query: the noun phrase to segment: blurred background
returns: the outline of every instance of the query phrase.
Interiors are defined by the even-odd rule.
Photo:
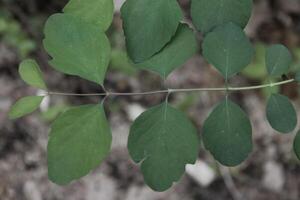
[[[213,159],[211,155],[202,148],[196,165],[187,167],[187,172],[178,183],[168,191],[161,193],[154,192],[145,185],[138,167],[130,159],[126,147],[129,128],[133,120],[147,108],[161,102],[165,97],[161,95],[110,98],[106,100],[106,108],[113,134],[113,143],[112,150],[106,161],[89,175],[65,187],[58,186],[50,182],[47,177],[46,149],[49,126],[58,114],[70,106],[100,102],[98,97],[72,97],[52,96],[46,99],[41,106],[40,111],[16,121],[11,121],[6,117],[10,107],[21,96],[37,94],[41,92],[26,86],[17,73],[19,62],[28,57],[35,58],[40,64],[49,88],[53,91],[81,93],[102,92],[100,87],[76,77],[67,76],[57,72],[47,64],[48,57],[42,46],[44,21],[52,14],[60,11],[68,0],[0,0],[0,200],[144,200],[300,200],[300,165],[292,151],[293,134],[281,135],[272,130],[265,118],[265,105],[269,90],[236,92],[231,94],[231,98],[236,102],[249,114],[253,127],[254,151],[242,165],[230,169],[219,166]],[[222,77],[202,57],[200,52],[189,60],[184,66],[174,71],[164,83],[158,75],[145,71],[137,71],[128,60],[124,45],[124,39],[119,11],[123,0],[115,0],[116,7],[114,22],[107,33],[113,46],[112,58],[105,83],[107,90],[125,92],[156,90],[166,87],[178,88],[209,87],[218,87],[224,84]],[[291,75],[300,67],[300,0],[256,0],[252,17],[246,31],[256,49],[256,55],[253,63],[240,74],[231,80],[231,85],[236,86],[263,84],[267,73],[264,66],[264,56],[265,46],[272,43],[283,43],[292,50],[294,58]],[[223,92],[203,92],[201,93],[173,94],[170,98],[170,102],[189,116],[197,126],[200,133],[203,122],[215,104],[224,98]],[[299,88],[297,84],[290,84],[274,89],[290,97],[299,112]],[[189,14],[190,0],[179,0],[185,13],[187,23],[191,23]],[[203,37],[199,33],[197,37],[200,45]]]

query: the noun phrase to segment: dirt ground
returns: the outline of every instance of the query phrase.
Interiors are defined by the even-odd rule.
[[[293,134],[281,135],[272,130],[265,118],[266,91],[251,91],[232,93],[229,97],[239,104],[249,115],[253,128],[254,151],[242,165],[228,169],[217,164],[208,152],[202,148],[195,168],[189,167],[188,172],[170,190],[160,193],[154,192],[145,185],[140,170],[131,160],[126,148],[129,127],[136,116],[148,107],[158,104],[164,99],[163,95],[110,98],[106,100],[106,111],[113,131],[113,147],[109,156],[101,166],[89,175],[65,187],[58,186],[50,182],[47,177],[46,147],[50,124],[58,113],[66,106],[100,102],[97,97],[70,97],[52,96],[43,103],[40,111],[16,121],[10,121],[7,116],[10,107],[19,97],[40,92],[25,85],[19,77],[17,71],[19,62],[26,57],[35,58],[40,64],[50,89],[54,91],[83,93],[102,92],[98,86],[78,78],[64,75],[55,71],[47,62],[48,58],[41,44],[43,36],[42,26],[48,16],[61,10],[67,0],[17,0],[13,1],[4,0],[0,1],[0,200],[192,200],[300,200],[300,165],[292,151]],[[106,90],[124,92],[155,90],[166,86],[174,88],[205,87],[218,87],[224,84],[221,76],[204,60],[200,52],[172,74],[164,84],[157,75],[143,71],[137,71],[120,56],[113,61],[105,82]],[[255,5],[250,23],[246,28],[246,33],[255,44],[283,43],[294,51],[295,62],[293,68],[300,69],[298,58],[300,43],[300,0],[255,0]],[[224,98],[223,92],[205,92],[192,94],[175,94],[170,97],[170,103],[186,112],[197,126],[200,134],[203,122],[215,104]],[[115,52],[124,52],[124,41],[118,9],[123,1],[119,0],[116,4],[116,12],[114,22],[108,33]],[[277,89],[292,99],[300,117],[300,105],[297,84],[290,84]],[[231,80],[231,85],[251,85],[264,83],[262,77],[255,78],[244,72]],[[15,27],[14,32],[1,30],[1,20],[5,20],[10,24],[19,24],[19,29]],[[179,1],[186,12],[187,22],[191,23],[188,11],[190,0]],[[197,35],[200,44],[203,36]]]

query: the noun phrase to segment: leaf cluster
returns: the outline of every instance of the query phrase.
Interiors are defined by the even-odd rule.
[[[45,49],[51,57],[50,64],[57,70],[65,74],[74,75],[101,85],[103,84],[110,59],[111,49],[106,32],[112,22],[113,14],[113,0],[70,0],[61,13],[53,14],[47,21],[44,31],[45,35],[44,44]],[[188,24],[183,23],[184,17],[177,0],[127,0],[121,10],[127,50],[130,59],[138,69],[146,69],[157,73],[164,79],[174,70],[183,64],[199,50],[198,43],[195,36],[196,32]],[[195,126],[182,112],[171,106],[167,97],[165,102],[149,109],[140,115],[131,126],[128,141],[128,150],[133,161],[140,165],[145,181],[153,190],[164,191],[171,187],[173,183],[178,181],[185,171],[185,165],[195,163],[200,146],[200,139]],[[101,163],[109,153],[112,140],[110,128],[104,112],[103,104],[74,107],[66,110],[54,121],[50,132],[48,146],[48,171],[50,180],[58,184],[65,185],[87,174]],[[239,73],[250,64],[255,52],[253,46],[243,30],[247,24],[252,10],[252,0],[192,0],[191,9],[192,21],[198,32],[202,33],[204,38],[201,44],[202,53],[205,59],[221,73],[227,83],[231,77]],[[202,128],[202,141],[205,147],[214,157],[217,161],[226,166],[235,166],[241,164],[253,150],[251,121],[241,107],[229,99],[229,95],[227,90],[226,98],[214,108],[205,121]],[[280,94],[272,93],[268,100],[266,108],[266,116],[271,126],[280,133],[291,133],[297,125],[297,117],[295,109],[288,98]],[[288,72],[292,59],[290,52],[285,46],[278,44],[270,46],[266,51],[265,60],[269,78],[276,79]],[[32,60],[26,60],[20,64],[20,74],[22,79],[31,86],[48,91],[40,70],[36,62]],[[11,108],[10,118],[18,118],[37,110],[44,96],[22,98]],[[296,137],[294,145],[296,154],[300,157],[300,132]],[[295,79],[300,79],[298,74]]]

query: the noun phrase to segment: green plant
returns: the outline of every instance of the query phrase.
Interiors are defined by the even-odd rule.
[[[251,62],[254,55],[254,49],[243,30],[249,19],[252,8],[252,0],[192,0],[191,12],[195,28],[204,34],[202,48],[204,57],[224,76],[226,86],[219,88],[169,89],[156,91],[129,93],[118,93],[106,91],[102,93],[90,94],[79,94],[52,92],[48,90],[36,62],[28,59],[20,64],[20,76],[30,85],[47,91],[46,95],[98,96],[103,97],[141,95],[166,94],[165,102],[146,111],[138,117],[131,127],[128,142],[128,150],[133,160],[140,165],[146,183],[155,191],[163,191],[172,186],[173,182],[178,181],[184,172],[185,165],[196,161],[200,143],[196,128],[182,112],[172,107],[168,100],[169,95],[181,92],[226,91],[225,100],[215,107],[203,125],[203,143],[217,161],[226,166],[236,166],[245,160],[252,150],[252,130],[249,118],[240,107],[229,99],[230,92],[269,88],[295,82],[291,79],[254,86],[240,87],[230,87],[229,79],[244,69]],[[70,0],[62,13],[51,15],[45,26],[45,34],[44,47],[51,57],[50,64],[57,70],[70,75],[75,75],[98,84],[102,87],[110,57],[111,49],[105,32],[111,23],[113,14],[113,0],[89,0],[88,2],[79,0]],[[128,55],[136,67],[156,72],[164,79],[176,68],[180,66],[198,50],[194,32],[188,25],[181,22],[183,16],[179,5],[176,0],[127,0],[121,10]],[[104,98],[99,105],[85,105],[68,109],[57,117],[52,126],[48,146],[48,168],[49,178],[55,183],[64,185],[87,174],[102,162],[109,152],[112,138],[103,107]],[[288,98],[278,94],[273,94],[269,97],[266,113],[268,120],[275,130],[285,133],[292,132],[296,127],[297,118],[295,110]],[[292,57],[287,48],[281,45],[271,45],[266,52],[266,63],[269,80],[276,80],[288,72]],[[44,97],[26,97],[18,101],[12,108],[10,114],[10,118],[18,118],[35,110]],[[299,155],[300,138],[299,133],[295,141],[295,152]]]

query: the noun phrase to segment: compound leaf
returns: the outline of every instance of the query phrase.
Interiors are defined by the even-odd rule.
[[[274,76],[280,76],[288,72],[290,66],[292,62],[292,56],[289,50],[284,46],[280,44],[276,44],[278,45],[273,45],[267,49],[266,54],[266,64],[269,75]]]
[[[211,31],[216,27],[227,23],[232,22],[238,25],[243,29],[247,24],[251,15],[252,7],[253,3],[252,0],[192,0],[191,9],[191,13],[193,22],[198,30],[204,33]]]
[[[11,108],[9,114],[9,118],[12,119],[16,119],[22,117],[35,111],[40,105],[44,97],[42,96],[27,96],[29,97],[24,97],[18,100]]]
[[[80,18],[89,23],[92,23],[98,26],[104,31],[106,31],[109,27],[112,21],[113,17],[114,7],[113,0],[83,0],[85,1],[79,0],[70,0],[68,4],[65,6],[64,11],[65,13],[73,15],[76,17]]]
[[[251,124],[247,116],[243,110],[237,105],[231,101],[226,98],[226,99],[217,106],[212,112],[207,119],[204,124],[203,131],[203,141],[206,149],[210,151],[214,158],[222,164],[226,166],[235,166],[239,164],[244,161],[252,150],[252,131]]]
[[[293,147],[295,153],[298,159],[300,160],[300,130],[299,130],[296,135],[294,140]]]
[[[136,67],[150,70],[158,73],[164,78],[170,74],[173,70],[181,65],[197,51],[197,42],[194,35],[193,31],[186,25],[180,24],[177,31],[175,35],[172,39],[171,42],[166,45],[160,52],[156,54],[148,60],[136,65]]]
[[[276,130],[282,133],[287,133],[292,132],[295,128],[297,124],[297,115],[295,110],[292,104],[289,99],[285,96],[278,94],[272,94],[269,99],[267,104],[266,115],[267,113],[267,118],[271,126]]]
[[[236,25],[232,23],[227,24],[222,26],[217,27],[214,31],[209,33],[205,38],[203,44],[203,54],[206,59],[219,70],[222,75],[227,79],[239,72],[248,65],[251,61],[254,55],[254,49],[249,40],[246,36],[242,29]]]
[[[99,84],[103,84],[104,79],[110,58],[110,50],[111,50],[109,42],[105,34],[95,25],[86,23],[82,20],[68,14],[53,14],[48,20],[45,27],[45,34],[44,47],[53,59],[49,62],[54,68],[64,73],[72,75],[76,75]]]
[[[20,64],[19,70],[19,73],[22,79],[28,84],[34,87],[45,90],[47,89],[45,82],[44,82],[42,74],[40,69],[38,65],[35,60],[29,59],[25,60]]]
[[[173,183],[179,180],[185,169],[185,165],[189,163],[194,163],[197,157],[199,146],[199,140],[196,129],[190,121],[183,114],[166,103],[164,103],[150,109],[139,116],[131,127],[128,142],[128,146],[129,152],[133,160],[137,163],[141,162],[141,169],[146,183],[153,189],[157,191],[163,191],[171,187]]]
[[[158,52],[170,41],[172,37],[176,32],[179,22],[182,17],[182,13],[180,8],[176,0],[162,0],[158,1],[150,0],[128,0],[122,5],[121,11],[123,22],[123,26],[126,38],[126,43],[127,49],[129,56],[133,61],[135,63],[139,63],[144,61],[148,59]]]
[[[48,147],[48,171],[49,179],[58,184],[64,185],[87,174],[99,165],[107,155],[110,149],[112,137],[110,129],[102,106],[98,105],[86,105],[83,106],[72,108],[61,114],[55,121],[52,126],[49,138]]]

